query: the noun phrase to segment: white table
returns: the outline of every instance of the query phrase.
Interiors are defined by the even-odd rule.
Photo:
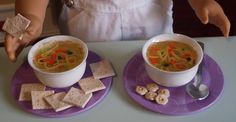
[[[236,37],[229,37],[227,40],[223,37],[212,37],[210,38],[196,38],[196,40],[204,42],[206,46],[205,52],[218,63],[224,74],[224,82],[225,84],[222,96],[218,100],[218,101],[209,108],[201,112],[189,115],[179,116],[170,116],[152,112],[142,107],[130,98],[124,90],[122,82],[122,75],[124,67],[131,57],[135,54],[140,51],[145,41],[130,41],[95,43],[88,43],[89,49],[95,52],[101,56],[110,60],[113,64],[117,74],[113,81],[112,89],[102,102],[98,104],[90,110],[78,115],[64,118],[45,118],[33,115],[25,111],[18,106],[13,99],[10,92],[11,83],[11,79],[14,73],[24,60],[27,54],[29,47],[24,50],[19,57],[16,63],[9,62],[4,51],[4,48],[0,48],[0,122],[63,122],[102,122],[106,121],[115,122],[142,122],[146,121],[155,122],[157,121],[162,122],[167,122],[171,121],[178,122],[197,122],[201,121],[216,122],[231,122],[236,120],[236,98],[235,94],[236,84],[236,64],[235,66],[236,58]]]

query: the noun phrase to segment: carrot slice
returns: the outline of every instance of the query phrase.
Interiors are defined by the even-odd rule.
[[[150,63],[154,65],[154,64],[158,64],[159,63],[159,59],[158,58],[150,57],[149,58]]]
[[[57,54],[55,53],[54,52],[51,56],[51,59],[56,59],[57,58]]]

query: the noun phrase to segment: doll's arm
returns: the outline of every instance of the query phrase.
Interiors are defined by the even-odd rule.
[[[17,56],[25,46],[34,40],[39,37],[42,31],[42,28],[45,16],[46,10],[49,0],[15,0],[15,6],[16,14],[20,13],[22,15],[31,21],[30,25],[29,26],[26,30],[24,34],[23,33],[23,37],[20,41],[18,38],[11,36],[13,35],[7,34],[5,36],[5,49],[8,56],[11,61],[15,61]]]
[[[42,24],[44,20],[45,16],[46,10],[49,0],[16,0],[15,3],[16,14],[17,13],[19,13],[29,19],[37,19],[38,23],[39,21],[41,25]]]
[[[201,21],[204,24],[210,23],[213,24],[219,28],[221,28],[220,29],[225,37],[228,37],[230,29],[230,22],[224,12],[221,6],[214,0],[188,0],[188,1],[190,5],[193,9],[195,12],[197,16]]]

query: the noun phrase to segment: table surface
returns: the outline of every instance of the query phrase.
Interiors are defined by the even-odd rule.
[[[196,113],[188,115],[176,116],[170,116],[152,112],[142,107],[130,98],[124,89],[122,79],[123,69],[132,56],[140,52],[145,41],[143,40],[113,42],[88,43],[88,48],[101,56],[111,61],[117,74],[113,79],[112,89],[102,102],[98,104],[90,110],[78,115],[62,118],[43,118],[26,112],[18,106],[11,95],[10,89],[11,87],[11,79],[15,72],[26,58],[27,53],[31,47],[27,47],[20,55],[16,63],[12,63],[8,60],[3,47],[0,48],[0,117],[0,121],[3,122],[63,122],[73,122],[77,121],[86,122],[96,121],[100,122],[107,121],[117,122],[128,121],[137,122],[150,121],[154,122],[155,121],[167,122],[171,121],[180,122],[193,122],[206,121],[223,122],[221,121],[230,122],[235,121],[236,117],[235,111],[236,109],[236,98],[234,94],[236,87],[236,77],[235,73],[236,67],[235,63],[236,61],[236,36],[226,38],[220,37],[195,38],[197,41],[205,42],[205,52],[217,62],[223,71],[224,77],[224,89],[222,94],[216,102],[206,110]]]

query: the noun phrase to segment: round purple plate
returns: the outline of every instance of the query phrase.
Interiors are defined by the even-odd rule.
[[[29,65],[27,61],[23,63],[15,73],[13,77],[11,87],[11,91],[15,101],[16,101],[19,106],[20,106],[25,110],[33,114],[45,117],[49,117],[53,118],[58,117],[63,117],[80,114],[81,113],[86,111],[93,107],[98,103],[102,101],[103,98],[107,95],[111,88],[112,81],[112,77],[109,77],[102,79],[101,80],[106,87],[106,89],[99,91],[93,93],[93,96],[87,104],[84,109],[77,107],[73,107],[59,112],[55,112],[53,109],[35,110],[32,109],[32,105],[30,101],[28,102],[23,101],[18,101],[21,86],[23,83],[27,83],[40,82],[36,77],[33,72],[33,70]],[[89,51],[89,54],[87,60],[87,64],[85,73],[83,77],[84,77],[92,76],[91,69],[90,71],[89,64],[92,63],[97,62],[101,60],[101,57],[95,53],[91,51]],[[67,92],[70,88],[71,87],[59,89],[51,88],[47,87],[46,90],[48,90],[52,89],[56,92],[60,92],[63,91]],[[77,83],[72,86],[79,88],[79,86]]]
[[[143,96],[138,95],[135,91],[135,87],[138,85],[142,85],[144,86],[148,83],[154,82],[148,76],[145,70],[144,64],[144,60],[141,53],[138,53],[130,59],[125,68],[123,74],[124,87],[130,97],[139,104],[149,110],[160,113],[170,115],[185,115],[201,111],[207,108],[215,102],[219,97],[220,96],[223,89],[224,83],[223,73],[218,65],[212,58],[205,54],[204,57],[205,65],[203,68],[203,83],[207,85],[208,86],[210,91],[210,95],[205,99],[200,101],[192,98],[188,95],[185,88],[185,84],[184,86],[173,88],[175,87],[169,87],[170,92],[171,96],[169,98],[169,102],[165,105],[161,105],[157,104],[154,102],[146,100]]]

